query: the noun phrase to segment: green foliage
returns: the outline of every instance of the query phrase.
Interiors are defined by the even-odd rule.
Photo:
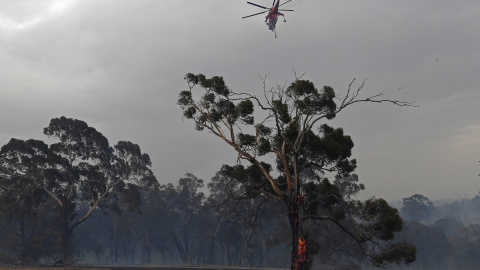
[[[218,122],[222,119],[223,115],[222,115],[221,111],[215,110],[217,109],[212,109],[210,115],[211,118],[213,122]]]
[[[232,99],[231,97],[233,94],[226,85],[222,77],[215,76],[209,79],[202,74],[195,75],[190,73],[184,76],[189,85],[190,90],[180,92],[177,104],[182,107],[184,117],[188,119],[193,119],[196,125],[196,129],[199,131],[206,129],[213,129],[214,124],[223,121],[231,126],[240,123],[246,125],[254,125],[254,119],[253,114],[254,110],[254,106],[251,100],[247,99]],[[201,96],[198,102],[194,100],[192,90],[197,85],[206,90]]]
[[[232,166],[231,166],[224,164],[221,169],[221,172],[230,177],[232,177],[231,178],[243,183],[247,181],[248,180],[248,176],[243,165],[239,164]]]
[[[371,198],[364,202],[357,202],[357,206],[360,210],[360,215],[362,219],[366,221],[365,225],[366,231],[371,231],[375,237],[384,240],[393,240],[395,232],[401,231],[403,227],[403,222],[398,213],[397,209],[390,206],[388,204],[384,199]]]
[[[326,209],[330,210],[341,201],[341,197],[339,190],[336,186],[331,184],[328,179],[325,178],[320,181],[308,182],[303,185],[304,195],[304,199],[302,203],[305,209],[305,212],[309,215],[315,215]]]
[[[379,267],[385,266],[385,264],[389,263],[404,264],[408,264],[413,263],[416,259],[416,247],[412,243],[406,242],[399,242],[401,243],[390,244],[386,247],[379,253],[374,255],[371,260],[374,266]]]
[[[272,107],[278,117],[279,121],[280,121],[284,124],[286,124],[290,122],[291,120],[291,118],[288,105],[280,100],[273,100],[272,105]]]
[[[216,109],[222,113],[228,119],[232,121],[233,123],[237,118],[238,120],[238,112],[239,111],[235,110],[235,105],[232,101],[224,99],[220,99],[215,105],[216,105]]]
[[[237,106],[236,107],[241,117],[246,117],[250,115],[254,112],[254,108],[253,104],[251,100],[244,100],[240,102],[239,102]]]
[[[189,84],[196,85],[198,84],[202,87],[209,90],[209,91],[213,91],[217,94],[226,97],[230,94],[230,92],[223,79],[223,77],[215,76],[210,79],[208,79],[202,74],[195,75],[191,73],[188,73],[185,77],[185,78]]]
[[[184,117],[188,119],[192,119],[196,113],[196,109],[193,107],[188,107],[184,112]]]
[[[328,86],[324,86],[323,90],[321,93],[315,88],[313,83],[307,80],[297,80],[288,87],[286,91],[287,96],[293,99],[295,107],[301,110],[306,114],[315,113],[321,113],[326,115],[327,119],[331,119],[335,117],[335,111],[337,108],[335,101],[334,102],[335,94],[334,89]]]
[[[192,93],[189,91],[181,91],[179,95],[179,98],[177,104],[184,106],[188,106],[191,102],[192,98]]]
[[[214,102],[216,97],[214,93],[209,93],[204,96],[204,100],[207,102],[213,103]]]
[[[205,88],[209,89],[215,92],[216,94],[227,97],[230,93],[230,92],[223,79],[223,77],[222,77],[215,76],[210,79],[203,79],[200,81],[200,85]]]
[[[268,180],[264,174],[261,170],[257,165],[253,164],[247,167],[239,164],[234,166],[224,165],[222,167],[221,172],[232,179],[234,179],[239,182],[242,186],[241,193],[236,195],[238,197],[253,197],[258,196],[261,191],[270,192],[274,192]],[[271,171],[271,165],[267,163],[262,162],[261,164],[267,171]]]
[[[346,158],[351,156],[351,150],[354,145],[352,141],[350,136],[345,136],[342,128],[335,129],[325,124],[320,127],[320,131],[324,136],[322,139],[322,147],[321,151],[325,152],[327,154],[328,158],[333,160],[341,158]]]
[[[83,121],[69,118],[63,117],[52,119],[48,127],[44,128],[44,134],[49,137],[57,139],[59,142],[50,146],[50,149],[54,152],[66,158],[71,164],[75,159],[88,160],[94,159],[100,162],[109,162],[112,157],[113,150],[109,145],[108,140],[99,132],[92,127],[90,127]]]
[[[242,146],[254,147],[256,141],[256,137],[252,135],[240,133],[238,135],[239,144]]]
[[[263,137],[261,137],[258,142],[257,150],[259,155],[261,156],[265,155],[270,152],[271,152],[271,145],[269,140]]]
[[[298,80],[294,82],[287,88],[286,93],[289,97],[297,97],[295,98],[301,97],[314,95],[318,95],[318,91],[315,87],[313,83],[307,80]]]
[[[257,131],[260,136],[267,136],[271,135],[272,131],[272,128],[266,126],[262,124],[257,124],[255,127]]]

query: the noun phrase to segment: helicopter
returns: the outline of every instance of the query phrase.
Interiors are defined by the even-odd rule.
[[[293,10],[283,9],[279,9],[279,7],[291,1],[293,0],[291,0],[287,1],[282,4],[280,4],[280,0],[273,0],[272,7],[273,8],[268,8],[251,2],[247,2],[248,4],[259,7],[260,8],[266,9],[266,11],[261,12],[254,14],[242,17],[242,19],[262,14],[268,12],[268,13],[265,20],[266,24],[267,25],[269,30],[273,31],[275,34],[275,38],[277,38],[276,31],[275,27],[276,27],[277,20],[279,15],[283,17],[284,18],[284,22],[286,22],[286,20],[284,14],[278,11],[295,11]]]

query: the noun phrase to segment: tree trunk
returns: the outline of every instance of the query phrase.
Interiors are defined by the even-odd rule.
[[[117,220],[114,216],[113,223],[114,227],[113,246],[113,259],[114,263],[118,263],[119,262],[118,249],[117,225]]]
[[[146,253],[146,258],[144,263],[151,264],[152,262],[152,250],[150,242],[150,238],[148,232],[145,232],[145,237],[144,246]]]
[[[210,245],[207,262],[208,264],[213,265],[215,263],[213,255],[215,242],[216,238],[217,237],[213,237],[212,242]]]
[[[295,199],[290,201],[288,205],[288,216],[291,230],[292,234],[292,240],[291,263],[291,270],[306,270],[309,268],[307,258],[307,243],[306,239],[301,236],[300,233],[299,208],[302,197],[298,195]]]
[[[68,217],[68,213],[64,213],[68,211],[65,211],[62,216],[62,240],[63,256],[62,263],[65,264],[74,264],[74,260],[70,245],[70,238],[72,234],[72,230],[69,225]]]

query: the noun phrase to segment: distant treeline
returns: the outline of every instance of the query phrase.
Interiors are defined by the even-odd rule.
[[[289,267],[289,241],[283,236],[289,232],[288,221],[274,200],[262,201],[264,199],[228,200],[225,175],[218,173],[207,185],[208,195],[204,194],[204,181],[189,173],[174,184],[160,185],[158,189],[141,190],[141,205],[137,208],[129,208],[127,204],[115,212],[98,210],[78,229],[70,240],[77,263],[84,264],[148,264],[171,265],[231,265],[253,267]],[[400,212],[404,219],[404,230],[396,235],[396,240],[413,241],[417,248],[417,260],[413,264],[403,267],[396,265],[391,269],[476,269],[480,262],[479,252],[480,248],[480,196],[435,207],[425,196],[415,195],[406,199]],[[0,238],[0,259],[2,264],[54,264],[62,259],[61,234],[55,219],[54,205],[46,204],[33,215],[21,216],[1,210]],[[359,269],[364,257],[354,244],[349,242],[347,235],[326,225],[318,236],[322,247],[315,257],[316,265],[323,263],[343,269]],[[89,205],[77,205],[80,214],[89,210]]]
[[[394,269],[479,269],[480,261],[480,197],[478,195],[471,199],[464,198],[440,205],[436,206],[426,197],[420,194],[416,194],[408,198],[403,199],[403,206],[400,212],[404,221],[404,230],[397,234],[397,239],[408,239],[412,241],[417,248],[417,258],[415,262],[408,266],[403,267],[397,266],[390,268]]]
[[[289,265],[289,241],[281,235],[288,234],[288,222],[272,204],[278,203],[271,199],[258,207],[260,199],[229,201],[222,185],[224,176],[217,174],[208,185],[209,196],[200,191],[204,186],[204,182],[190,173],[174,184],[161,185],[156,189],[139,190],[142,199],[139,207],[129,208],[127,204],[114,211],[107,209],[94,211],[90,219],[79,226],[70,240],[76,262],[82,264],[138,264],[191,265],[213,264],[222,265],[285,267]],[[52,203],[44,205],[34,213],[27,215],[18,215],[4,208],[0,212],[0,262],[4,264],[54,264],[62,260],[61,225],[57,222],[55,209],[56,205]],[[78,216],[83,215],[89,208],[89,204],[78,204]]]

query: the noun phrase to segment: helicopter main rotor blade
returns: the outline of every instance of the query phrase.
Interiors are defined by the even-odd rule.
[[[246,2],[249,4],[259,7],[265,9],[269,9],[265,7],[251,2]]]
[[[280,9],[277,10],[282,11],[294,11],[294,10]]]
[[[280,6],[281,6],[293,0],[290,0],[285,2],[284,3],[279,5]]]
[[[254,16],[265,13],[266,12],[268,11],[264,11],[262,12],[261,12],[254,14],[242,17],[242,19]]]

